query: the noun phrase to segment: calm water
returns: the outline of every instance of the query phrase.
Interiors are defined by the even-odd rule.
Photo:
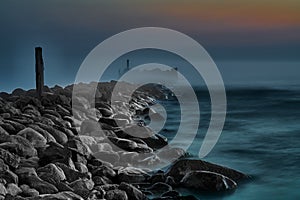
[[[226,200],[247,199],[261,199],[265,200],[284,199],[300,199],[300,90],[292,89],[244,88],[227,89],[227,116],[224,128],[221,136],[217,144],[213,150],[205,159],[205,160],[230,167],[241,171],[252,176],[252,180],[246,183],[241,183],[236,191],[230,194],[205,195],[194,192],[200,199],[222,199]],[[192,155],[196,156],[202,143],[203,137],[206,133],[210,117],[210,101],[208,93],[204,90],[198,90],[197,94],[200,100],[199,103],[201,111],[201,115],[200,128],[194,141],[189,150]],[[171,140],[180,122],[180,108],[176,99],[164,102],[168,115],[168,119],[165,127],[168,131],[162,133]],[[181,123],[188,123],[190,119],[183,119]],[[193,117],[193,108],[191,108],[191,113],[190,117]],[[182,193],[188,193],[188,191],[181,190]],[[184,142],[180,145],[185,145]]]

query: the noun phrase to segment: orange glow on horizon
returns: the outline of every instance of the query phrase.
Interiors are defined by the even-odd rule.
[[[248,3],[241,1],[218,2],[214,1],[206,2],[193,1],[181,2],[176,1],[167,3],[163,3],[156,7],[151,8],[157,11],[166,18],[172,18],[175,20],[184,21],[188,21],[195,25],[196,22],[205,22],[205,24],[220,25],[225,25],[231,27],[243,27],[251,29],[280,28],[284,28],[300,26],[300,2],[293,1],[279,2],[275,0],[273,1],[255,1]]]

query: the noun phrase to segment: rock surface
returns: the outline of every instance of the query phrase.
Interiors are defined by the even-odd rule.
[[[203,191],[216,192],[230,190],[234,189],[238,186],[237,185],[234,181],[223,175],[211,172],[205,171],[194,171],[187,173],[180,182],[183,187],[192,188]]]
[[[44,147],[46,145],[47,141],[42,135],[33,129],[31,128],[26,128],[22,130],[17,134],[17,135],[21,136],[27,139],[35,148]]]
[[[72,98],[74,84],[64,88],[57,86],[51,88],[45,87],[41,99],[36,98],[34,89],[27,91],[20,89],[14,90],[12,94],[0,93],[0,199],[33,200],[37,199],[48,200],[81,200],[85,199],[90,200],[103,199],[112,200],[183,199],[197,199],[192,196],[181,196],[177,189],[181,187],[213,192],[229,190],[237,188],[236,182],[248,177],[244,174],[232,169],[199,160],[187,160],[185,151],[179,148],[167,147],[168,142],[166,138],[150,129],[146,124],[151,120],[163,120],[163,118],[150,107],[156,103],[156,99],[163,99],[167,95],[165,90],[158,86],[152,85],[140,87],[131,97],[121,94],[130,90],[136,86],[123,82],[122,91],[111,105],[111,94],[116,82],[112,81],[108,83],[81,83],[77,85],[79,89],[76,97]],[[162,165],[175,161],[166,171],[151,172],[150,167],[158,168]],[[96,85],[96,97],[91,97],[91,88]],[[90,98],[96,98],[93,103]]]
[[[176,182],[178,182],[188,173],[192,171],[200,171],[198,170],[213,172],[224,175],[235,181],[238,181],[247,178],[247,175],[244,174],[238,171],[225,167],[207,162],[200,160],[196,160],[184,159],[176,162],[172,165],[167,173],[168,176],[172,176]]]

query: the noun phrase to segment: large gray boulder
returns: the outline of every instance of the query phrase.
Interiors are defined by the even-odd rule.
[[[40,133],[31,128],[24,128],[26,129],[21,130],[17,135],[21,136],[27,139],[35,148],[44,147],[46,145],[47,141]]]
[[[177,184],[178,183],[179,183],[184,176],[188,173],[194,171],[207,171],[216,173],[221,174],[235,181],[239,181],[239,180],[247,178],[248,176],[239,171],[222,166],[200,160],[192,160],[184,159],[176,162],[171,166],[167,172],[167,176],[172,176]]]
[[[14,168],[17,168],[20,162],[20,157],[11,153],[8,151],[4,149],[0,148],[0,159],[1,159],[8,165]]]
[[[114,189],[116,190],[110,190],[105,194],[105,198],[108,200],[128,200],[128,198],[126,192],[118,189]]]
[[[118,189],[123,190],[125,191],[128,196],[128,199],[133,200],[148,200],[147,196],[144,194],[138,189],[132,185],[131,185],[127,183],[123,182],[119,185]]]
[[[180,183],[180,185],[187,188],[191,188],[196,189],[201,191],[216,192],[224,191],[229,190],[236,189],[237,185],[234,181],[223,175],[217,173],[205,171],[194,171],[187,173],[183,178]]]
[[[38,176],[45,181],[46,181],[54,185],[56,185],[60,183],[61,181],[66,180],[66,177],[63,170],[59,167],[52,163],[38,169],[37,172]]]

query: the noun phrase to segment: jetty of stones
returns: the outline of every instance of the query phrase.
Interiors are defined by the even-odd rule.
[[[235,170],[200,160],[187,158],[186,153],[181,149],[173,147],[160,151],[160,149],[168,144],[167,139],[161,135],[153,133],[143,120],[149,113],[150,107],[157,100],[165,97],[165,92],[160,87],[146,86],[138,90],[130,97],[130,101],[119,102],[113,106],[109,103],[111,92],[116,82],[99,83],[79,84],[82,92],[72,99],[73,85],[65,87],[56,86],[51,88],[44,86],[42,96],[37,96],[36,90],[28,90],[16,89],[11,94],[0,92],[0,199],[31,200],[39,199],[46,200],[80,200],[84,199],[93,200],[99,199],[114,200],[141,200],[152,199],[161,200],[198,199],[191,195],[183,196],[178,192],[178,188],[185,188],[200,192],[208,192],[217,193],[234,190],[239,182],[248,176]],[[169,162],[170,155],[181,157],[170,164],[166,170],[148,171],[147,166],[164,162]],[[144,128],[144,132],[139,134],[149,134],[149,137],[139,137],[126,134],[126,129],[132,128],[135,123]],[[97,90],[94,105],[89,105],[87,98],[92,84],[97,84]],[[72,110],[72,105],[83,107],[85,111]],[[133,162],[138,163],[142,167],[135,167],[129,164]],[[130,89],[132,85],[124,82],[126,88]],[[147,152],[148,158],[139,156]]]

